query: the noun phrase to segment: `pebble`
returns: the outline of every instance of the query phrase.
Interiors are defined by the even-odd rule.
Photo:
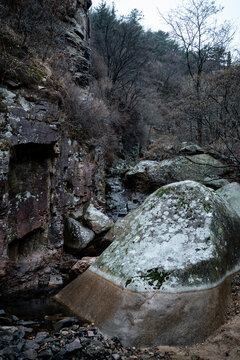
[[[75,318],[68,318],[60,320],[54,325],[54,329],[57,331],[60,331],[62,328],[71,326],[77,324],[79,324],[79,319]]]
[[[34,360],[37,359],[38,355],[36,351],[33,349],[29,349],[23,352],[23,353],[25,357],[26,358],[30,360]]]
[[[40,343],[49,335],[47,332],[39,332],[36,334],[35,341],[35,342]]]
[[[82,346],[79,340],[80,339],[75,339],[74,341],[69,344],[66,345],[66,349],[67,353],[71,353],[82,348]]]
[[[36,359],[43,360],[47,359],[52,360],[65,360],[69,359],[82,360],[115,360],[138,359],[149,359],[152,357],[145,355],[139,350],[135,348],[124,348],[117,337],[110,339],[105,338],[94,324],[84,326],[80,326],[78,318],[68,318],[58,321],[55,325],[53,331],[38,331],[35,336],[31,328],[29,334],[29,329],[19,324],[28,324],[33,322],[26,322],[18,319],[14,322],[14,316],[11,317],[13,324],[10,326],[0,326],[0,360],[16,360],[20,359],[25,360],[34,360]],[[6,318],[10,317],[3,313]],[[28,337],[31,333],[31,338]],[[165,359],[163,356],[161,359]]]
[[[24,346],[24,350],[33,349],[35,349],[36,350],[40,348],[39,344],[38,344],[33,340],[28,340],[28,338],[25,342]]]

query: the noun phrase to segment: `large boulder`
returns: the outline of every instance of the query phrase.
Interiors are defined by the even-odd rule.
[[[237,213],[240,217],[240,184],[236,182],[232,182],[234,183],[230,183],[217,190],[217,193],[221,196],[222,196],[227,200]]]
[[[220,187],[226,184],[226,180],[219,182],[215,181],[225,175],[226,169],[220,161],[207,154],[196,154],[198,155],[184,156],[178,156],[174,158],[161,161],[142,160],[135,166],[126,173],[126,183],[131,186],[135,186],[138,191],[145,191],[154,190],[161,186],[178,181],[191,180],[196,181],[211,187],[216,188]]]
[[[65,220],[64,235],[64,246],[69,250],[73,252],[79,252],[85,248],[94,238],[95,236],[94,232],[90,229],[84,226],[76,220],[72,218],[68,218]]]
[[[93,204],[90,204],[87,209],[85,213],[84,218],[95,233],[99,234],[110,229],[113,225],[113,221],[109,219],[109,217],[99,210],[95,208]]]
[[[186,344],[201,341],[220,325],[223,321],[230,291],[230,274],[240,268],[240,219],[234,210],[213,190],[193,181],[184,181],[162,187],[148,197],[140,207],[127,215],[118,226],[113,243],[106,249],[98,259],[86,272],[71,283],[57,295],[57,299],[78,315],[98,324],[101,330],[110,336],[117,335],[125,345]]]

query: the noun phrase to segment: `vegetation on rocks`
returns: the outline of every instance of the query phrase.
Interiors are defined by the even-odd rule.
[[[164,19],[172,28],[172,33],[167,33],[163,31],[145,31],[141,25],[141,14],[135,9],[127,16],[118,16],[117,11],[114,6],[110,7],[104,1],[96,8],[91,11],[93,62],[92,75],[97,80],[102,92],[110,103],[114,103],[123,111],[129,115],[127,132],[123,133],[126,140],[129,144],[133,138],[141,143],[142,153],[150,144],[150,150],[146,154],[147,158],[157,159],[166,157],[166,148],[171,146],[173,142],[186,141],[196,142],[215,150],[217,154],[238,169],[240,155],[238,86],[239,60],[237,56],[231,53],[230,46],[234,31],[228,22],[217,26],[215,22],[216,17],[223,9],[214,2],[186,0],[183,8],[171,12]],[[163,147],[164,143],[168,145]]]

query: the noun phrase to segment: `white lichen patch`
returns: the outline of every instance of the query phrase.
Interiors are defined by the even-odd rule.
[[[9,105],[13,105],[15,101],[16,97],[16,94],[6,89],[7,88],[0,87],[0,95],[1,95],[3,99],[2,98],[2,102],[8,105],[9,107]]]
[[[126,175],[129,176],[137,174],[140,174],[145,173],[151,169],[158,169],[159,167],[159,163],[156,161],[146,160],[142,160],[144,161],[139,162],[134,168],[128,171]]]
[[[185,181],[164,186],[148,197],[142,205],[132,213],[128,214],[122,221],[122,232],[118,233],[113,243],[99,258],[90,269],[95,272],[123,287],[136,291],[178,291],[193,290],[210,287],[224,277],[226,272],[235,266],[233,262],[234,255],[228,252],[229,240],[238,242],[240,226],[239,218],[211,189],[192,181]],[[230,262],[223,266],[223,258]],[[240,245],[236,245],[238,250],[240,255]],[[236,233],[229,237],[230,232]]]
[[[23,109],[27,112],[33,107],[33,104],[25,99],[25,98],[20,95],[19,94],[18,99],[19,103]]]

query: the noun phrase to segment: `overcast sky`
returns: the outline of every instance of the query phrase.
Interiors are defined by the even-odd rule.
[[[164,25],[160,19],[157,8],[161,12],[165,13],[181,4],[183,0],[114,0],[115,6],[118,11],[119,15],[125,15],[129,14],[132,9],[136,8],[142,12],[144,16],[144,21],[143,19],[142,24],[146,29],[150,28],[154,31],[161,30],[166,31],[170,30]],[[234,44],[237,48],[240,48],[240,0],[217,0],[216,4],[224,6],[224,9],[219,17],[219,21],[232,20],[233,24],[238,28],[235,35]],[[93,7],[96,7],[102,0],[92,0]],[[110,5],[112,4],[113,0],[106,0],[106,3]]]

